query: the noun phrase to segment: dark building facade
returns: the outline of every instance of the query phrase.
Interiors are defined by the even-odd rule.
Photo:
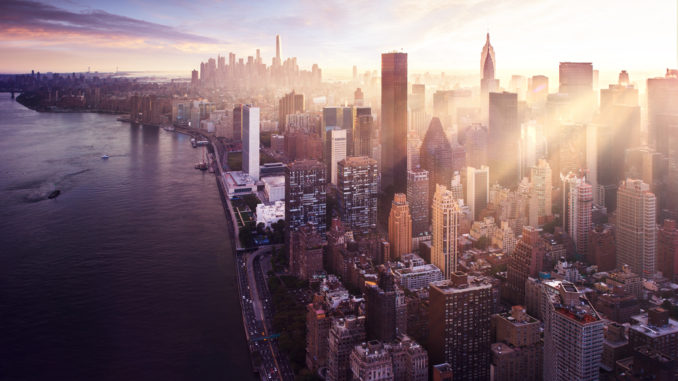
[[[489,93],[489,146],[488,150],[491,173],[491,183],[497,182],[504,186],[512,186],[518,183],[519,177],[519,141],[521,136],[520,125],[518,119],[518,109],[517,94],[513,93],[503,92],[501,93]]]
[[[389,190],[390,199],[394,193],[406,193],[407,167],[407,72],[407,53],[382,53],[381,110],[382,116],[381,120],[382,166],[382,190]]]

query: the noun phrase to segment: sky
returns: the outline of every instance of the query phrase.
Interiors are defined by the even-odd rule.
[[[296,56],[301,67],[308,69],[316,62],[325,70],[350,72],[354,64],[360,71],[380,69],[380,53],[397,50],[407,52],[410,72],[479,72],[481,50],[488,31],[495,50],[499,75],[518,74],[539,71],[555,71],[560,60],[593,62],[595,68],[617,72],[621,70],[653,72],[660,76],[666,67],[677,67],[677,0],[415,0],[369,1],[361,0],[237,1],[231,0],[153,1],[133,0],[99,1],[63,0],[41,1],[0,0],[0,73],[38,71],[112,71],[174,71],[187,73],[209,58],[234,52],[239,57],[253,56],[258,47],[267,64],[275,54],[275,34],[281,34],[283,58]]]

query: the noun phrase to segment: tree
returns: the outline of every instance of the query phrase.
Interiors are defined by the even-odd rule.
[[[250,208],[250,211],[255,212],[256,210],[256,206],[260,203],[261,203],[260,199],[254,194],[247,194],[241,197],[246,206]]]

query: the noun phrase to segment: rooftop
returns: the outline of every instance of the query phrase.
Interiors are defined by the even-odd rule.
[[[631,317],[631,319],[637,323],[630,326],[630,329],[641,333],[646,336],[653,337],[658,337],[670,334],[674,334],[678,333],[678,322],[670,318],[668,325],[661,327],[651,325],[648,321],[648,315],[646,312],[645,314],[637,315]]]

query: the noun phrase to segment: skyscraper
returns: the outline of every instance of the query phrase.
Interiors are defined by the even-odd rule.
[[[246,172],[255,180],[259,180],[259,170],[260,162],[259,158],[260,138],[260,125],[259,121],[260,111],[258,107],[253,107],[249,105],[245,105],[242,110],[243,132],[242,166],[244,172]]]
[[[406,192],[407,166],[407,53],[394,53],[382,53],[381,111],[382,115],[381,121],[382,165],[382,173],[381,188],[390,194]]]
[[[570,115],[575,123],[585,123],[591,120],[595,104],[593,90],[593,69],[591,63],[566,62],[561,62],[559,66],[559,94],[566,94],[569,104]]]
[[[486,208],[489,201],[489,188],[490,168],[486,166],[483,166],[478,169],[471,167],[467,167],[467,174],[466,178],[467,184],[467,191],[466,200],[474,220],[478,219],[481,212]]]
[[[488,96],[490,92],[498,91],[497,90],[499,86],[499,81],[495,79],[495,73],[496,65],[494,49],[490,43],[490,37],[488,32],[486,38],[486,42],[481,52],[480,70],[481,86],[481,110],[483,122],[486,123],[488,116]]]
[[[519,180],[519,150],[518,150],[521,133],[518,117],[517,94],[508,92],[496,93],[489,93],[489,140],[488,155],[489,165],[492,170],[492,183],[497,182],[504,186],[510,187],[515,185]]]
[[[667,70],[666,76],[662,78],[651,78],[647,79],[647,110],[648,144],[659,152],[665,155],[668,153],[667,139],[664,138],[669,136],[669,129],[672,123],[675,124],[678,117],[678,78],[674,76]],[[671,120],[668,116],[673,116],[673,123]]]
[[[617,197],[617,264],[618,268],[625,264],[629,265],[632,271],[642,277],[652,279],[655,273],[656,249],[656,199],[654,194],[650,192],[649,185],[640,180],[628,179],[619,186]]]
[[[290,267],[292,273],[301,279],[307,280],[317,273],[323,271],[323,238],[316,232],[314,227],[310,225],[304,225],[295,231],[291,232],[291,254]]]
[[[542,304],[544,312],[544,380],[563,381],[594,381],[599,379],[599,370],[603,348],[605,321],[600,318],[585,295],[570,282],[557,282],[555,288],[548,285],[542,284]]]
[[[304,95],[295,93],[295,90],[282,97],[279,101],[278,131],[285,132],[287,127],[286,123],[288,115],[292,115],[298,113],[305,113],[305,102]]]
[[[400,193],[396,193],[393,200],[388,222],[388,232],[389,242],[391,246],[390,253],[393,259],[398,258],[405,254],[412,252],[412,219],[410,213],[409,206],[405,194]]]
[[[412,233],[414,237],[425,232],[429,231],[429,180],[428,171],[418,168],[408,171],[407,190],[407,199],[409,204],[412,221]]]
[[[543,344],[540,336],[540,322],[527,314],[523,306],[517,305],[512,307],[510,312],[492,315],[492,326],[496,333],[497,342],[492,344],[492,363],[494,367],[494,380],[499,381],[541,380],[543,367]]]
[[[545,245],[540,236],[541,230],[530,226],[523,227],[522,237],[518,242],[509,258],[507,266],[506,298],[510,300],[513,304],[525,305],[525,283],[528,277],[537,277],[542,268],[545,252]]]
[[[373,147],[374,125],[371,107],[355,107],[355,116],[356,120],[353,127],[352,142],[348,141],[350,146],[352,143],[353,149],[346,152],[352,152],[352,156],[371,156]]]
[[[539,226],[547,221],[545,220],[552,215],[552,175],[550,166],[545,159],[539,159],[537,165],[531,168],[531,197],[529,211],[529,224],[532,226]]]
[[[232,128],[233,128],[232,136],[235,141],[240,141],[242,138],[242,120],[243,104],[238,104],[234,106],[233,113],[233,124]]]
[[[569,220],[568,225],[568,233],[574,241],[577,253],[582,257],[587,257],[590,245],[590,234],[592,227],[592,211],[593,199],[592,186],[586,183],[584,178],[574,178],[574,183],[570,183],[567,205],[568,210],[567,215]]]
[[[342,129],[334,129],[329,131],[328,140],[329,141],[328,170],[332,184],[337,185],[337,163],[347,157],[347,143],[346,130]]]
[[[657,247],[658,266],[663,276],[673,281],[678,277],[678,230],[675,220],[665,219],[658,232]]]
[[[466,158],[464,163],[468,166],[478,168],[484,165],[488,165],[488,128],[480,124],[475,123],[465,129],[462,135],[460,133],[461,143],[464,146]]]
[[[431,283],[429,301],[429,335],[428,346],[431,364],[439,364],[445,362],[450,364],[455,380],[485,381],[490,379],[490,320],[493,308],[493,292],[491,283],[485,278],[477,278],[461,273],[451,273],[451,279]]]
[[[360,157],[348,157],[338,162],[338,177],[337,184],[338,192],[339,214],[344,225],[358,234],[364,234],[376,229],[377,219],[378,170],[376,160],[362,156]]]
[[[285,171],[285,213],[286,231],[290,232],[295,230],[304,225],[309,224],[313,225],[320,234],[324,235],[326,224],[326,166],[319,162],[314,160],[304,160],[289,163]]]
[[[459,222],[462,212],[460,206],[451,191],[447,190],[446,186],[437,184],[432,203],[432,231],[431,254],[431,263],[437,266],[443,273],[446,279],[450,278],[451,274],[457,270],[458,248],[457,243],[457,239],[459,235]]]
[[[282,63],[282,54],[281,37],[280,35],[276,35],[276,61],[277,65],[281,65]]]
[[[439,118],[433,117],[431,121],[421,146],[420,153],[420,163],[422,168],[428,171],[429,175],[429,199],[432,199],[437,184],[441,184],[446,185],[450,184],[453,172],[452,167],[452,149],[449,141],[444,132]]]

